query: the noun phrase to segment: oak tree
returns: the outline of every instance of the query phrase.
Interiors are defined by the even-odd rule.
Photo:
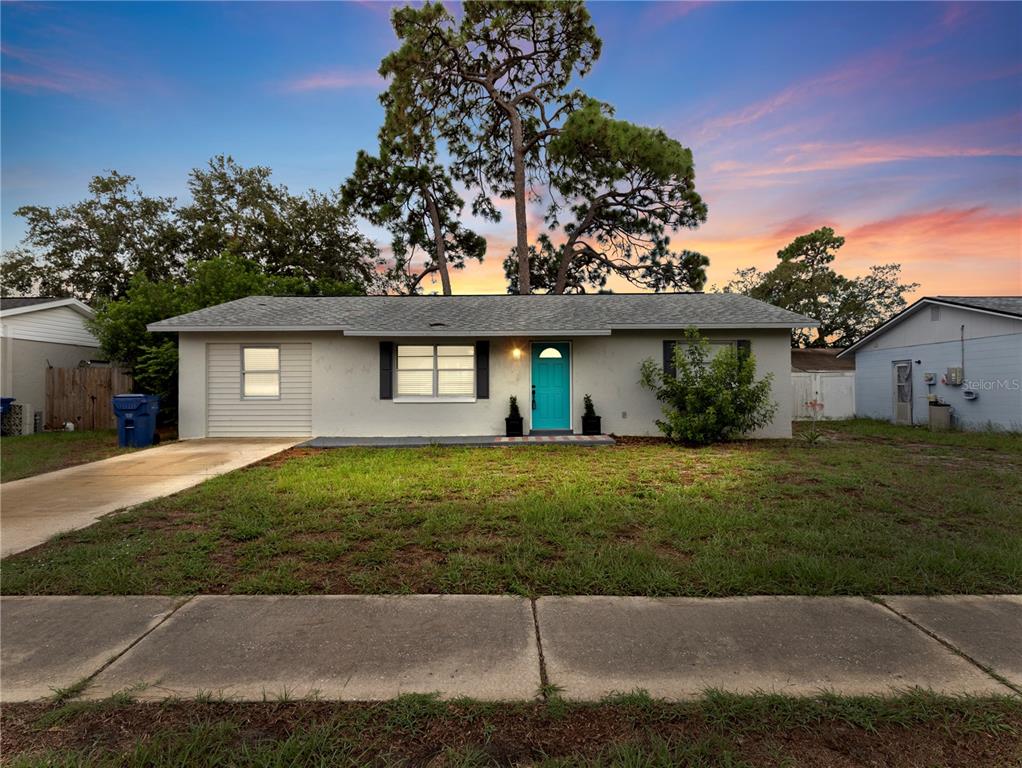
[[[793,344],[802,347],[846,347],[880,323],[888,319],[908,305],[904,295],[918,287],[918,283],[902,283],[899,264],[874,265],[863,277],[846,277],[836,272],[832,266],[837,252],[845,243],[845,238],[836,234],[831,227],[822,227],[812,232],[799,236],[777,253],[779,263],[771,270],[764,272],[753,267],[737,270],[735,278],[725,287],[725,291],[738,292],[807,316],[818,321],[821,325],[816,329],[798,329],[793,332]]]
[[[313,190],[302,196],[292,194],[286,186],[273,183],[270,169],[263,166],[243,167],[230,156],[218,155],[211,159],[205,168],[194,169],[189,176],[190,203],[178,211],[185,238],[184,248],[190,260],[207,260],[228,253],[250,260],[260,265],[267,274],[308,279],[327,279],[357,284],[369,292],[385,289],[379,269],[383,262],[375,245],[359,231],[337,192],[321,193]]]
[[[17,279],[20,288],[27,281],[31,286],[28,291],[46,295],[75,297],[87,302],[123,295],[132,275],[140,274],[151,280],[171,279],[180,275],[183,265],[180,250],[182,238],[175,220],[173,198],[145,196],[132,177],[112,171],[90,180],[87,198],[74,204],[52,208],[45,206],[21,206],[14,213],[26,220],[26,234],[21,249],[4,255],[5,273]]]

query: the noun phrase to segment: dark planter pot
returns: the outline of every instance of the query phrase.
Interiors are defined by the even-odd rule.
[[[519,437],[523,436],[523,427],[524,419],[521,417],[516,418],[512,417],[506,417],[505,420],[507,437]]]
[[[598,435],[602,434],[601,427],[601,416],[583,416],[582,423],[583,435]]]

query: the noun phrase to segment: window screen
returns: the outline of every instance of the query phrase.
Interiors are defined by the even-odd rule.
[[[280,394],[280,347],[242,347],[242,393],[244,398],[278,398]]]

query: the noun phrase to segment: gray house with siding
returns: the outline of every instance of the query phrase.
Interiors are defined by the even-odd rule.
[[[5,397],[14,397],[20,404],[30,406],[33,412],[42,413],[45,424],[46,378],[47,367],[75,367],[100,357],[100,344],[87,327],[87,321],[93,317],[93,311],[86,304],[72,298],[34,297],[0,298],[0,393]]]
[[[755,437],[788,437],[791,433],[791,329],[817,325],[809,318],[736,294],[672,294],[308,297],[249,297],[151,324],[148,330],[179,335],[179,433],[182,438],[280,435],[356,437],[433,436],[483,436],[503,434],[510,396],[517,397],[528,433],[580,433],[583,395],[591,393],[605,432],[623,435],[655,435],[662,408],[652,393],[640,386],[640,367],[644,359],[663,360],[689,327],[697,327],[712,345],[750,351],[756,358],[758,376],[772,374],[777,414]]]
[[[952,422],[968,430],[991,427],[1022,431],[1022,297],[995,297],[936,296],[922,298],[841,353],[840,358],[855,356],[856,415],[907,424],[928,424],[929,402],[933,397],[952,406]]]

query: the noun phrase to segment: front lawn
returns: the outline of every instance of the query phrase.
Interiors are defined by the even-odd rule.
[[[0,480],[5,482],[107,458],[132,449],[118,448],[116,429],[101,431],[49,432],[0,438]]]
[[[925,430],[855,423],[824,425],[824,441],[752,441],[695,450],[642,441],[603,449],[560,446],[494,449],[462,448],[297,450],[97,523],[4,561],[4,594],[359,593],[469,593],[691,595],[937,593],[1013,593],[1022,591],[1022,437],[992,434],[935,436]]]

